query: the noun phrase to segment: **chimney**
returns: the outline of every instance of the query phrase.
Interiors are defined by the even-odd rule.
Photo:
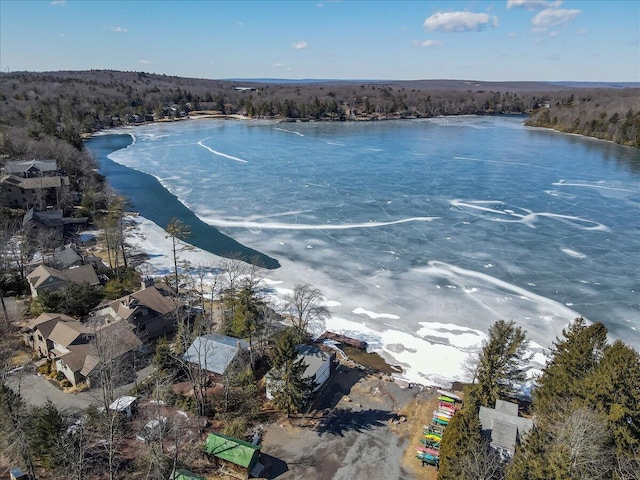
[[[154,281],[153,278],[149,277],[141,277],[141,289],[144,289],[150,287],[154,285]]]

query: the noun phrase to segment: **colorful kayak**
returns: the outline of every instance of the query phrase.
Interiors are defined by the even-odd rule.
[[[439,456],[439,450],[433,448],[423,447],[416,447],[417,452],[420,453],[420,452],[428,454],[434,456]]]
[[[445,411],[441,409],[437,409],[439,410],[434,411],[434,415],[441,416],[449,418],[451,418],[454,414],[453,412]]]
[[[433,465],[438,465],[439,461],[439,457],[434,456],[426,453],[419,453],[415,456],[420,460]]]
[[[431,434],[426,434],[425,437],[426,440],[430,440],[436,442],[441,442],[441,436],[439,435],[434,434],[430,433]]]
[[[446,426],[449,422],[447,420],[443,420],[435,417],[432,420],[436,423]]]
[[[454,399],[443,395],[438,397],[438,400],[449,403],[454,404],[455,404],[455,400]]]

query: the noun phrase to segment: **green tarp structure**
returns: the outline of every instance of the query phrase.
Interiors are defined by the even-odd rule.
[[[205,447],[205,452],[218,458],[245,468],[250,471],[257,462],[259,454],[260,446],[254,445],[245,441],[220,434],[212,434],[208,435]]]
[[[170,478],[173,480],[206,480],[205,477],[200,476],[186,470],[182,469],[177,469],[179,470],[176,470],[173,477]]]

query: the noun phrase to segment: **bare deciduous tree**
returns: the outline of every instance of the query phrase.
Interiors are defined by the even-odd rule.
[[[305,336],[310,325],[314,322],[321,321],[329,317],[329,310],[324,304],[324,298],[321,291],[308,284],[295,284],[293,293],[285,297],[286,311],[290,317],[297,332],[300,336]]]

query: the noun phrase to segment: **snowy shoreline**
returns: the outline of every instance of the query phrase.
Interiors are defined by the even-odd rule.
[[[392,328],[380,328],[380,323],[370,324],[333,315],[323,323],[312,325],[310,329],[312,335],[317,336],[328,330],[363,340],[368,343],[368,351],[378,353],[390,364],[402,368],[402,372],[393,376],[412,383],[429,386],[449,387],[453,381],[466,381],[465,366],[471,353],[478,350],[486,336],[485,332],[451,323],[431,322],[420,322],[421,328],[416,334]],[[127,218],[136,226],[129,232],[127,240],[134,248],[147,254],[148,258],[139,270],[145,275],[159,277],[172,273],[171,240],[162,228],[144,217],[132,216]],[[272,291],[268,298],[272,305],[277,309],[284,295],[290,293],[294,283],[303,279],[287,279],[289,270],[294,270],[285,260],[281,269],[266,272],[263,282],[265,289]],[[215,266],[222,258],[196,247],[179,253],[180,261],[186,261],[195,266]],[[545,362],[544,348],[532,342],[530,350],[534,355],[530,375],[536,374]],[[354,315],[365,316],[373,320],[382,320],[396,316],[390,314],[373,312],[362,307],[353,310]],[[325,302],[330,311],[341,304],[340,299],[329,296]],[[208,274],[209,281],[213,279],[213,274]]]

